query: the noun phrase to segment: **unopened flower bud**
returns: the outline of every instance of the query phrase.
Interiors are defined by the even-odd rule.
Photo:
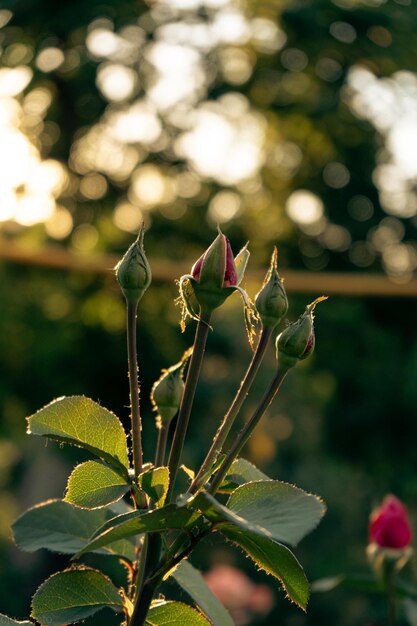
[[[216,238],[206,251],[197,261],[193,266],[191,270],[191,275],[201,287],[201,290],[211,291],[215,292],[223,287],[236,286],[238,282],[237,272],[229,240],[223,233],[220,232]]]
[[[249,254],[246,247],[237,255],[238,267],[235,262],[229,240],[221,231],[206,251],[196,262],[192,267],[190,275],[183,276],[180,282],[180,290],[186,280],[192,286],[190,291],[201,309],[205,311],[211,311],[220,306],[233,291],[237,289],[243,277]],[[198,312],[194,311],[187,289],[182,289],[182,295],[189,313],[194,317]]]
[[[154,383],[151,393],[151,400],[154,407],[158,414],[157,421],[157,427],[160,428],[162,424],[168,424],[178,411],[182,397],[184,389],[183,373],[186,362],[190,355],[192,350],[188,350],[183,356],[181,361],[167,369],[162,371],[161,377]]]
[[[314,350],[315,344],[314,321],[314,310],[318,302],[325,300],[327,297],[320,297],[310,304],[296,322],[290,324],[276,339],[277,357],[280,365],[285,368],[293,367],[297,362],[306,359]]]
[[[283,282],[278,273],[277,266],[277,250],[275,246],[271,259],[271,264],[261,289],[255,297],[255,302],[256,308],[264,328],[268,327],[273,328],[279,324],[287,312],[288,308],[288,301]]]
[[[367,547],[367,556],[372,567],[378,576],[387,581],[396,573],[400,571],[410,559],[413,553],[411,546],[412,534],[412,529],[407,509],[399,499],[392,495],[387,495],[381,505],[372,512],[369,521],[369,543]]]
[[[369,529],[369,541],[377,545],[381,548],[397,549],[401,550],[410,546],[412,535],[412,529],[407,510],[403,503],[399,499],[392,495],[388,495],[384,499],[380,507],[374,510],[370,516]]]
[[[151,282],[151,270],[145,254],[143,242],[144,238],[144,226],[142,226],[136,241],[132,244],[116,267],[116,276],[119,284],[125,297],[128,302],[138,302],[141,298]]]

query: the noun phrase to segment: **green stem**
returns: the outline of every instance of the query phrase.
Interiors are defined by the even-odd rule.
[[[170,473],[170,482],[166,500],[167,504],[171,501],[178,471],[191,412],[196,388],[202,364],[207,339],[210,326],[209,325],[211,314],[210,312],[202,313],[197,325],[192,356],[188,370],[184,391],[178,416],[177,423],[171,447],[168,464]]]
[[[181,562],[184,558],[190,554],[199,541],[211,531],[211,527],[202,531],[190,540],[187,546],[178,554],[173,556],[170,560],[160,564],[160,567],[150,576],[146,580],[143,586],[141,595],[137,598],[131,618],[129,622],[129,626],[143,626],[145,621],[154,596],[157,589],[164,577],[170,570]]]
[[[144,583],[145,579],[152,567],[153,562],[159,560],[161,543],[159,534],[151,533],[153,534],[146,534],[143,541],[143,547],[140,555],[136,587],[136,601],[138,602],[142,595]],[[162,424],[158,429],[158,436],[155,457],[155,467],[159,467],[163,465],[164,461],[169,424]],[[150,499],[149,506],[150,510],[154,508],[154,503]]]
[[[211,482],[209,490],[211,494],[215,493],[219,487],[233,462],[247,442],[253,431],[261,418],[273,400],[280,386],[288,371],[287,368],[278,367],[277,371],[272,380],[269,386],[265,392],[257,408],[238,435],[225,457]]]
[[[155,582],[154,584],[146,583],[143,586],[141,590],[140,596],[138,596],[134,606],[133,612],[129,622],[129,626],[143,626],[145,622],[150,606],[156,590],[158,586],[159,582]]]
[[[397,626],[397,620],[396,599],[395,576],[395,568],[392,568],[388,575],[387,586],[387,602],[388,620],[389,626]]]
[[[271,327],[264,327],[251,361],[244,378],[241,383],[236,395],[216,434],[210,449],[206,456],[200,469],[191,484],[189,490],[190,493],[196,493],[201,487],[209,475],[222,449],[233,424],[248,394],[257,373],[273,330]]]
[[[158,429],[158,435],[155,456],[155,467],[160,467],[164,466],[166,449],[169,430],[169,424],[162,423]]]
[[[137,574],[136,581],[135,602],[137,599],[141,594],[145,578],[145,571],[147,562],[148,546],[148,540],[149,542],[148,534],[145,534],[143,538],[142,547],[139,555],[138,562],[138,569]]]
[[[136,480],[142,471],[143,461],[142,452],[141,425],[138,373],[137,352],[137,339],[136,335],[137,315],[138,302],[127,301],[127,336],[128,358],[129,383],[130,389],[131,420],[132,424],[132,442],[133,452],[134,474]]]

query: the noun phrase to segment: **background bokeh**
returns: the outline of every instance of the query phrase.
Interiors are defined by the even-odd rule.
[[[406,502],[417,522],[416,442],[417,434],[417,278],[417,6],[413,0],[155,0],[147,4],[132,0],[2,0],[0,12],[0,612],[19,617],[28,616],[31,592],[47,575],[68,562],[51,554],[24,555],[11,545],[9,525],[23,509],[43,499],[61,496],[71,464],[84,459],[81,452],[25,437],[25,417],[59,395],[84,393],[113,410],[128,424],[124,305],[110,268],[130,243],[142,220],[149,228],[145,243],[156,279],[140,305],[139,341],[146,452],[153,453],[154,441],[149,391],[161,368],[176,362],[193,337],[193,323],[181,335],[174,280],[205,250],[220,224],[236,251],[249,239],[252,254],[246,287],[253,297],[275,243],[279,247],[280,267],[290,293],[290,320],[315,296],[327,291],[332,297],[317,310],[317,347],[314,356],[291,374],[245,452],[265,472],[323,496],[329,511],[319,528],[296,551],[311,580],[345,571],[366,573],[367,518],[372,507],[391,490]],[[188,464],[197,465],[250,359],[238,297],[216,313],[186,449]],[[380,599],[343,591],[313,596],[306,616],[288,603],[275,584],[230,547],[216,541],[199,549],[193,561],[206,570],[217,562],[239,565],[256,581],[270,585],[277,599],[273,612],[258,624],[365,626],[383,624],[384,606]],[[249,413],[275,364],[272,349],[243,413]],[[113,623],[104,611],[92,624]],[[117,579],[123,573],[108,561],[105,565]]]

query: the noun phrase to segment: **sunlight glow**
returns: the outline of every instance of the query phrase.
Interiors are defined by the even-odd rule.
[[[94,171],[103,172],[115,180],[119,181],[127,179],[131,174],[140,159],[139,151],[135,147],[126,145],[117,140],[112,134],[111,130],[104,122],[91,127],[89,131],[74,143],[71,151],[70,166],[78,173],[84,174]],[[111,153],[111,159],[108,158]]]
[[[19,94],[26,88],[32,79],[33,72],[29,67],[23,66],[10,68],[5,67],[0,69],[0,98],[17,96]]]
[[[160,121],[156,114],[154,107],[143,101],[138,101],[130,107],[122,110],[115,111],[109,114],[108,121],[110,128],[110,133],[119,141],[129,143],[136,143],[151,144],[159,138],[162,130],[162,126]]]
[[[358,116],[370,121],[385,139],[385,149],[380,151],[378,158],[378,164],[374,172],[374,181],[379,190],[381,204],[387,213],[405,218],[417,216],[417,194],[415,188],[415,182],[417,175],[417,74],[407,71],[400,71],[387,78],[378,78],[367,69],[356,65],[349,73],[345,99]]]
[[[126,201],[123,201],[116,206],[113,215],[113,220],[116,226],[121,229],[128,232],[137,233],[140,226],[143,221],[143,214],[137,205],[136,206]]]
[[[148,98],[159,110],[166,110],[182,101],[195,102],[205,82],[205,77],[202,67],[202,62],[200,54],[192,48],[184,45],[171,44],[163,41],[157,41],[149,47],[146,53],[146,58],[152,65],[157,74],[152,78],[148,89]]]
[[[27,226],[43,221],[51,217],[55,209],[55,200],[62,192],[69,181],[64,167],[57,161],[53,159],[42,160],[38,149],[20,129],[20,122],[23,116],[23,109],[19,102],[10,98],[0,98],[0,169],[1,173],[0,184],[0,221],[16,221],[22,225]],[[41,120],[46,111],[45,90],[34,90],[31,100],[28,94],[25,98],[23,106],[31,109],[32,116],[37,123]],[[42,107],[36,97],[43,99]]]
[[[174,180],[163,175],[159,168],[151,164],[147,164],[138,168],[133,174],[131,187],[129,193],[129,198],[131,198],[141,207],[150,209],[155,206],[172,202],[176,196],[176,185]]]
[[[220,43],[235,44],[244,44],[248,42],[251,36],[251,31],[250,24],[241,11],[240,11],[231,7],[222,11],[218,12],[213,22],[213,30]]]
[[[246,112],[236,117],[227,115],[227,109],[219,103],[205,103],[195,111],[193,129],[179,137],[175,149],[180,156],[187,158],[198,173],[208,178],[213,178],[227,185],[233,185],[245,179],[254,176],[262,165],[264,160],[264,156],[262,148],[264,140],[265,122],[263,118],[251,112]]]
[[[51,215],[45,222],[45,228],[48,235],[55,239],[60,240],[69,236],[73,228],[73,219],[71,213],[64,206],[57,205],[54,212]]]
[[[136,90],[138,85],[138,79],[137,74],[133,69],[120,64],[115,64],[112,63],[100,65],[97,76],[97,85],[104,97],[111,101],[119,102],[130,98]]]
[[[291,194],[287,200],[286,207],[286,212],[290,218],[300,225],[311,225],[320,220],[324,214],[324,207],[320,198],[311,192],[306,190],[297,190]]]
[[[99,58],[102,57],[109,57],[118,51],[119,48],[122,43],[123,39],[111,31],[104,28],[94,28],[88,35],[86,39],[86,45],[89,52]]]
[[[231,191],[219,191],[212,199],[209,205],[209,217],[214,224],[221,224],[229,221],[236,217],[241,208],[241,198],[239,194]]]
[[[0,28],[6,26],[11,19],[13,15],[11,11],[9,10],[0,10]]]
[[[36,59],[36,64],[39,69],[43,72],[47,73],[53,71],[57,69],[64,63],[65,59],[64,53],[59,48],[53,47],[49,47],[43,49],[38,55]]]

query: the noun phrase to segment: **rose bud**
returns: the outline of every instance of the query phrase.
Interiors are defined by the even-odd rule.
[[[194,264],[190,274],[181,277],[179,284],[181,298],[184,306],[186,315],[198,320],[201,312],[210,312],[221,305],[234,291],[238,291],[243,298],[247,311],[251,308],[249,299],[245,291],[238,286],[242,280],[249,256],[246,244],[234,259],[229,239],[219,230],[219,234],[206,251]]]
[[[144,238],[144,227],[143,224],[135,242],[129,248],[115,269],[118,282],[127,301],[132,303],[139,302],[151,282],[151,270],[145,254],[143,242]]]
[[[322,296],[307,306],[305,312],[301,315],[297,321],[291,324],[278,336],[276,341],[277,357],[280,365],[285,368],[290,368],[306,358],[314,351],[315,344],[314,321],[314,310],[316,305],[320,302],[328,298]]]
[[[397,550],[402,550],[406,548],[410,545],[412,537],[412,529],[407,510],[400,500],[392,495],[388,495],[384,499],[380,507],[374,510],[370,516],[369,529],[369,540],[381,548],[385,548]]]
[[[278,273],[277,266],[277,258],[278,256],[276,246],[274,249],[271,259],[270,267],[264,281],[262,287],[255,298],[255,305],[264,328],[268,327],[273,328],[278,325],[287,312],[288,308],[288,301],[283,282]]]
[[[154,384],[151,391],[151,399],[154,409],[158,412],[157,423],[157,427],[160,428],[162,424],[168,424],[177,413],[180,405],[184,389],[183,373],[186,363],[192,352],[192,349],[185,352],[180,362],[162,371],[161,376]]]

